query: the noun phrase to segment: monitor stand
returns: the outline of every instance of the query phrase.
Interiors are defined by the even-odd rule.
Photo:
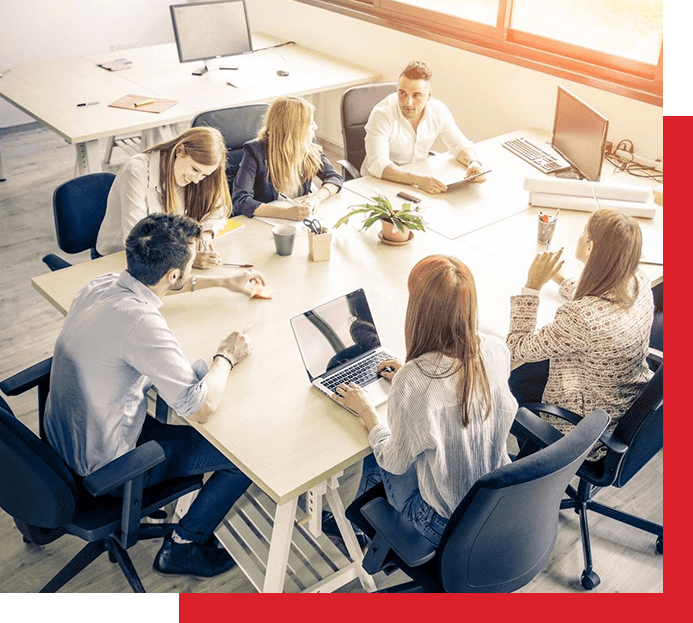
[[[555,177],[567,179],[577,179],[579,180],[584,178],[577,172],[573,168],[565,170],[556,172]]]
[[[199,76],[203,75],[209,71],[215,70],[219,68],[218,63],[219,57],[214,58],[205,60],[203,65],[199,67],[192,72],[192,75]]]

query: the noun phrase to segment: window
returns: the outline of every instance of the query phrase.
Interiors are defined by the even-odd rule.
[[[663,90],[662,80],[663,0],[506,0],[298,0],[439,41],[476,52],[587,84],[661,106]]]

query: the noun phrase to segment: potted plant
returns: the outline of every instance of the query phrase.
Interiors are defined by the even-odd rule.
[[[425,231],[422,217],[418,213],[418,207],[413,209],[411,203],[404,203],[400,209],[393,208],[389,200],[381,194],[372,198],[372,203],[361,204],[341,218],[335,225],[335,229],[345,223],[353,216],[359,214],[365,214],[366,218],[361,229],[367,229],[377,221],[382,221],[382,240],[398,243],[406,243],[410,238],[410,230]]]

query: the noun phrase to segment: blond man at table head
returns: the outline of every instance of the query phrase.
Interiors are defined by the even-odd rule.
[[[447,191],[446,185],[433,177],[418,175],[404,171],[401,166],[427,158],[434,143],[439,138],[462,166],[467,167],[466,176],[482,172],[482,166],[475,154],[472,142],[460,131],[449,109],[440,101],[432,97],[431,81],[433,74],[430,67],[424,61],[411,61],[399,76],[397,93],[388,96],[374,107],[365,128],[366,132],[365,145],[366,155],[361,170],[362,175],[370,175],[391,181],[415,186],[432,195]],[[484,176],[472,180],[478,182],[484,181]]]

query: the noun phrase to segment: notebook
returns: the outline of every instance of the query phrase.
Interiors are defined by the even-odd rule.
[[[491,172],[491,169],[485,171],[473,174],[458,181],[448,184],[447,185],[447,191],[453,190],[479,177],[487,174]]]
[[[398,359],[393,353],[382,347],[363,288],[330,301],[294,317],[290,320],[300,353],[311,383],[326,395],[331,396],[339,384],[354,381],[368,393],[376,406],[386,403],[389,394],[390,382],[377,375],[377,365],[385,359]]]

